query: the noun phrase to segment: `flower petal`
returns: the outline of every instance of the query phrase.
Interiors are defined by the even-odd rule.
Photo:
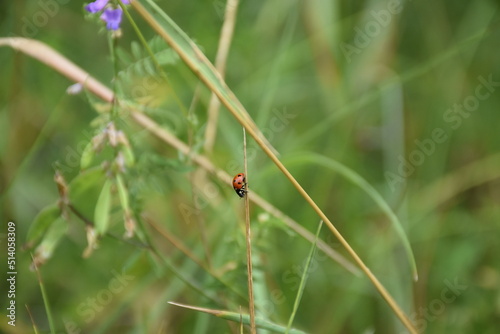
[[[86,10],[91,13],[95,13],[102,10],[106,5],[109,1],[110,0],[97,0],[93,2],[88,4],[89,5],[85,6],[85,10]]]
[[[106,8],[100,18],[106,22],[107,24],[106,26],[108,30],[116,30],[120,28],[120,25],[122,17],[122,12],[121,8],[113,9]]]

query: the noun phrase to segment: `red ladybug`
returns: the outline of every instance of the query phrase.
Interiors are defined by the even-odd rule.
[[[243,173],[238,173],[233,179],[233,187],[238,196],[242,198],[244,197],[247,191],[246,190],[246,181],[245,174]]]

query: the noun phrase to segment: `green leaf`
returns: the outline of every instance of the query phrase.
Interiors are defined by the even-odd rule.
[[[80,166],[82,170],[86,169],[90,166],[95,155],[95,152],[93,148],[93,144],[91,140],[86,146],[82,153],[80,162]]]
[[[179,57],[177,53],[171,49],[166,49],[156,53],[157,60],[160,65],[165,66],[163,65],[168,65],[175,64],[179,59]]]
[[[143,56],[143,54],[142,49],[139,43],[135,41],[134,40],[131,44],[131,50],[133,57],[137,60],[141,59]]]
[[[97,234],[101,235],[105,234],[109,226],[110,213],[111,207],[111,189],[112,181],[108,179],[104,184],[98,199],[97,204],[95,208],[94,221]]]
[[[55,203],[44,208],[35,218],[28,231],[26,241],[27,244],[26,247],[31,248],[46,232],[53,223],[60,217],[61,213],[59,206]]]
[[[98,197],[102,188],[102,184],[106,181],[105,171],[99,166],[87,170],[81,173],[70,182],[69,187],[69,198],[71,203],[76,210],[85,217],[89,219],[94,216],[94,209],[96,205]]]
[[[45,235],[42,241],[36,250],[36,256],[39,263],[43,263],[52,256],[54,250],[62,237],[66,232],[68,227],[68,223],[62,218],[59,218],[54,221]]]
[[[124,211],[128,212],[129,210],[129,203],[128,199],[129,197],[127,188],[125,186],[123,179],[120,175],[117,175],[116,179],[117,183],[118,192],[121,205]]]
[[[133,60],[131,56],[121,47],[117,47],[116,50],[117,54],[117,58],[122,62],[124,66],[128,66],[129,64],[133,62]]]
[[[146,76],[146,75],[142,61],[138,61],[134,63],[133,63],[130,68],[137,74],[141,76]]]
[[[147,74],[154,77],[155,76],[157,75],[157,71],[153,62],[150,58],[146,58],[142,63],[143,63],[144,69]]]

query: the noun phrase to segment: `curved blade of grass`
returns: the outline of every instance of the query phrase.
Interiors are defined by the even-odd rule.
[[[418,281],[418,273],[414,256],[410,243],[401,223],[396,215],[381,195],[377,191],[374,187],[370,185],[367,181],[354,171],[339,162],[327,157],[314,153],[307,152],[309,153],[298,154],[285,160],[290,164],[305,163],[314,163],[331,169],[337,172],[349,181],[361,188],[379,207],[386,215],[392,224],[404,247],[411,269],[414,280]]]
[[[34,263],[34,268],[36,272],[44,304],[47,315],[48,322],[49,322],[50,331],[52,334],[56,334],[54,322],[49,302],[42,278],[37,265],[33,256],[32,254],[33,265]]]
[[[319,235],[323,221],[320,221],[315,237],[315,240],[312,246],[303,272],[300,283],[296,298],[294,303],[293,310],[289,319],[287,327],[285,332],[286,334],[290,333],[290,331],[296,312],[298,309],[303,292],[305,288],[311,262],[314,256],[316,248],[316,245]]]
[[[250,325],[250,318],[248,314],[244,314],[222,310],[218,310],[205,308],[172,302],[168,302],[169,304],[189,309],[207,313],[215,316],[221,318],[239,323],[242,323],[246,325]],[[256,327],[263,329],[272,331],[278,333],[286,333],[286,327],[273,323],[269,322],[257,317],[255,319]],[[300,330],[294,329],[290,329],[289,334],[306,334],[306,332]]]
[[[408,330],[412,333],[418,333],[411,321],[388,292],[330,220],[278,158],[274,150],[263,136],[240,102],[194,42],[178,27],[172,19],[150,0],[145,0],[149,5],[148,10],[143,6],[141,1],[137,0],[130,3],[134,8],[161,37],[178,53],[181,58],[210,90],[216,94],[222,103],[239,123],[246,128],[247,132],[252,136],[255,141],[281,171],[299,193],[324,222],[346,250],[355,261]]]

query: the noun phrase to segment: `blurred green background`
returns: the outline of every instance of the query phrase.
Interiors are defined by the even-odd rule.
[[[498,1],[287,1],[240,1],[233,40],[226,67],[226,81],[281,156],[282,161],[347,239],[414,322],[419,333],[497,333],[500,326],[500,113],[500,18]],[[175,275],[134,237],[131,241],[105,236],[90,258],[81,257],[86,246],[85,225],[73,215],[68,223],[68,230],[45,265],[40,268],[57,333],[239,333],[239,326],[218,318],[169,305],[168,300],[215,309],[246,310],[246,291],[246,274],[243,205],[229,185],[210,176],[192,183],[196,167],[183,155],[135,125],[124,123],[138,163],[126,172],[135,217],[145,214],[180,241],[230,286],[224,286],[143,221],[153,243],[185,278],[221,302],[215,303]],[[26,304],[40,333],[49,332],[48,317],[35,272],[30,271],[31,253],[21,249],[30,225],[41,210],[59,199],[53,177],[57,164],[68,182],[78,176],[81,151],[96,132],[97,98],[65,93],[71,82],[52,69],[7,47],[0,47],[0,164],[2,268],[6,268],[7,221],[17,223],[16,327],[7,325],[7,291],[2,291],[0,332],[24,333],[33,331]],[[405,333],[405,329],[364,275],[356,276],[318,251],[293,326],[309,333]],[[0,37],[29,37],[45,42],[110,87],[114,74],[106,36],[99,21],[84,13],[81,0],[0,1]],[[287,324],[310,245],[256,205],[252,209],[256,302],[260,316],[276,323]],[[177,95],[187,109],[196,93],[200,100],[193,106],[194,120],[189,124],[164,83],[152,85],[138,95],[126,90],[151,77],[120,64],[125,74],[123,98],[146,106],[151,117],[201,154],[209,92],[181,61],[164,66]],[[249,176],[250,188],[314,234],[319,219],[268,158],[249,140]],[[225,1],[160,1],[156,2],[198,45],[213,62],[224,17]],[[412,282],[409,265],[399,239],[386,216],[365,192],[328,167],[318,163],[318,157],[334,160],[357,172],[383,196],[402,222],[412,245],[419,272],[419,282]],[[213,164],[233,175],[243,170],[241,127],[222,107],[214,150],[208,156]],[[131,43],[138,40],[130,24],[124,20],[119,45],[123,51],[133,54]],[[117,237],[124,233],[118,206],[112,213],[112,231]],[[320,238],[340,253],[348,257],[325,226]],[[132,12],[147,40],[154,38],[152,30]],[[1,269],[2,289],[5,285],[8,269]]]

